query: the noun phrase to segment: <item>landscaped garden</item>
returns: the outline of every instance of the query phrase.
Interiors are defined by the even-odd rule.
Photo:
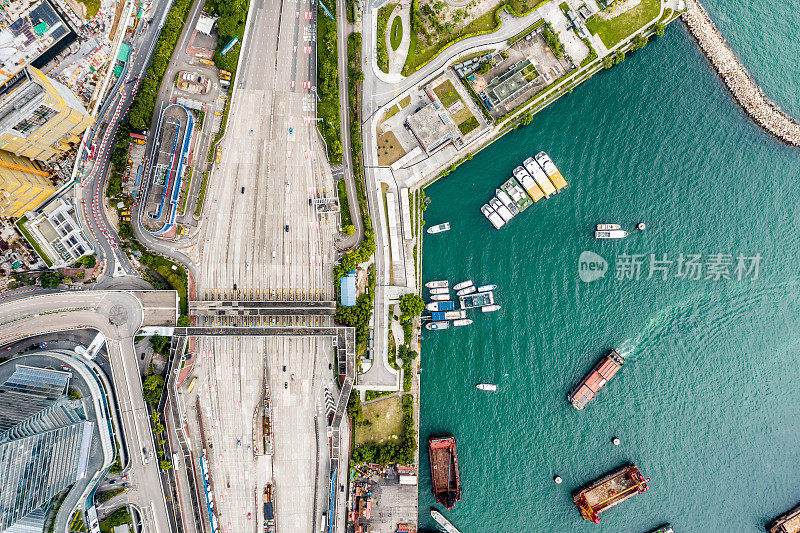
[[[390,43],[393,50],[397,50],[400,45],[402,40],[403,30],[401,18],[400,16],[396,16],[393,21],[391,27]]]
[[[661,7],[661,0],[641,0],[638,5],[610,19],[605,19],[602,15],[608,15],[610,10],[619,9],[619,4],[600,13],[595,14],[587,20],[586,25],[590,32],[599,36],[607,48],[612,48],[648,24],[659,15]]]

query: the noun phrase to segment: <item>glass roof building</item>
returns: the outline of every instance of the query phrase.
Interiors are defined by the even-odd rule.
[[[86,475],[94,424],[84,420],[81,412],[73,408],[66,395],[71,373],[18,365],[11,377],[0,386],[0,532],[29,519],[43,515],[41,511],[57,494]]]

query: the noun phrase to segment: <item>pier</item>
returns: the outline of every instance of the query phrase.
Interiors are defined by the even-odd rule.
[[[800,146],[800,123],[782,111],[765,95],[740,62],[717,29],[705,10],[697,0],[685,0],[687,10],[680,16],[705,54],[736,100],[750,117],[761,127],[769,133],[785,143],[795,146]]]

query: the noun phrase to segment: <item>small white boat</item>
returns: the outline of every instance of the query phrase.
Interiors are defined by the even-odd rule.
[[[431,289],[436,288],[445,288],[449,286],[449,281],[447,280],[438,280],[434,281],[430,281],[426,283],[426,287]]]
[[[595,231],[595,239],[620,239],[625,237],[629,235],[628,232],[620,229],[615,230]]]
[[[508,194],[501,189],[496,189],[496,196],[500,201],[510,212],[515,217],[520,211],[517,205],[513,201]]]
[[[437,301],[435,302],[431,302],[426,305],[426,310],[431,311],[442,311],[453,310],[454,303],[451,301]]]
[[[449,288],[432,288],[434,289],[430,289],[430,293],[433,294],[448,294],[449,292]]]
[[[496,229],[499,229],[506,224],[504,221],[488,204],[484,204],[481,208],[481,211],[484,215],[491,223]]]
[[[506,223],[510,221],[514,216],[502,203],[496,196],[489,200],[489,204],[500,216]]]
[[[479,292],[486,292],[494,290],[498,287],[494,284],[488,284],[486,285],[482,285],[477,288],[478,293]]]
[[[449,294],[433,294],[430,296],[430,300],[435,301],[444,301],[449,300],[450,297]]]
[[[425,325],[426,329],[431,330],[437,330],[448,329],[450,326],[449,322],[445,321],[438,321],[434,322],[430,322]]]
[[[450,224],[449,222],[445,222],[431,227],[426,230],[428,234],[434,234],[450,230]]]
[[[453,290],[458,291],[465,288],[473,285],[473,284],[472,280],[467,280],[462,282],[461,282],[453,286]]]
[[[618,230],[622,227],[618,224],[597,224],[596,226],[596,230],[599,231]]]
[[[483,391],[496,391],[497,389],[497,385],[493,384],[485,383],[481,383],[477,385],[476,384],[476,388]]]
[[[472,319],[463,319],[453,320],[453,326],[465,326],[470,325],[474,322],[473,321]]]
[[[470,286],[463,289],[457,291],[457,296],[464,296],[476,292],[476,288],[474,286]]]
[[[483,306],[481,307],[481,311],[485,313],[490,312],[496,311],[502,308],[501,307],[501,306],[496,304],[492,304],[492,305]]]

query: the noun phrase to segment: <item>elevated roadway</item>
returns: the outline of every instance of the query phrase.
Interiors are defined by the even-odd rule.
[[[31,336],[77,329],[95,329],[106,335],[106,347],[112,370],[114,392],[122,424],[122,429],[129,459],[129,480],[131,487],[127,493],[129,501],[137,504],[141,510],[145,530],[166,533],[172,531],[170,519],[162,487],[155,444],[142,393],[142,385],[133,344],[134,335],[142,326],[173,326],[175,322],[177,295],[172,291],[120,292],[116,291],[58,292],[0,303],[0,343],[15,342]]]

